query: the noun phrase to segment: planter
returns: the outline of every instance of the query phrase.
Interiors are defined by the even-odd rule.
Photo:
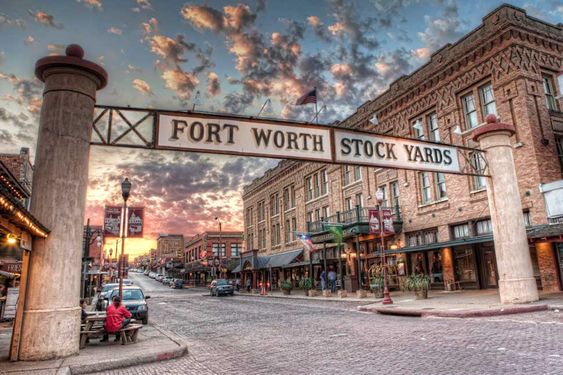
[[[367,296],[367,291],[365,290],[358,290],[356,291],[357,297],[358,298],[366,298]]]
[[[422,289],[420,290],[415,290],[416,299],[418,300],[423,299],[427,299],[428,297],[428,290],[426,289]]]
[[[324,298],[325,297],[331,297],[331,295],[332,295],[330,290],[323,290],[322,294]]]
[[[283,295],[289,295],[291,294],[291,290],[289,289],[282,289]]]
[[[347,296],[347,291],[345,290],[339,290],[338,293],[338,297],[341,298],[346,298]]]
[[[305,296],[308,296],[309,294],[310,289],[304,289]]]
[[[315,290],[312,289],[308,291],[308,296],[311,297],[316,297],[318,294],[316,290]]]

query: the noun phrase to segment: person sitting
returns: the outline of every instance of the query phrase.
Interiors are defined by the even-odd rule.
[[[87,306],[86,301],[85,299],[80,299],[81,315],[81,319],[82,323],[84,323],[88,315],[86,309]]]
[[[103,339],[101,341],[108,341],[108,335],[115,333],[116,337],[114,341],[119,341],[120,337],[119,331],[127,326],[130,322],[132,315],[121,303],[121,299],[117,296],[113,298],[112,303],[107,307],[106,312],[106,318],[104,324],[104,328],[105,330]]]

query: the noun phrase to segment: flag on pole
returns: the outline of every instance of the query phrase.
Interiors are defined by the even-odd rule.
[[[317,104],[317,95],[316,88],[313,89],[313,90],[309,92],[302,96],[297,100],[295,105],[305,105],[311,103]]]
[[[339,245],[343,243],[343,229],[341,224],[334,224],[326,223],[324,224],[327,230],[334,236],[335,242]]]
[[[309,235],[305,234],[301,233],[303,234],[299,234],[298,237],[301,242],[306,250],[310,252],[314,252],[315,250],[314,246],[311,239]]]

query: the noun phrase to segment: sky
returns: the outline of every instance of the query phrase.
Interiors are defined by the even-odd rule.
[[[501,1],[480,0],[466,1],[442,0],[248,0],[244,1],[100,0],[0,0],[0,152],[18,152],[21,147],[29,147],[34,157],[43,84],[34,77],[33,68],[36,60],[44,56],[62,54],[68,44],[77,43],[85,49],[85,58],[104,66],[109,74],[109,85],[98,93],[97,104],[183,110],[194,107],[200,110],[256,116],[267,99],[273,103],[267,117],[312,121],[313,105],[295,106],[295,99],[317,86],[319,107],[326,106],[319,116],[321,124],[343,120],[365,101],[373,99],[386,90],[391,82],[428,62],[432,53],[447,43],[453,43],[478,26],[485,15],[500,5]],[[277,160],[203,154],[96,147],[91,148],[86,216],[92,224],[102,224],[104,205],[121,204],[120,183],[127,176],[133,185],[129,204],[145,206],[145,235],[143,239],[128,240],[126,252],[136,256],[154,247],[159,233],[183,234],[188,237],[207,230],[218,230],[217,216],[224,230],[243,230],[241,188],[277,164]],[[528,14],[554,24],[563,22],[563,2],[551,0],[537,1],[520,0],[509,2],[526,10]]]

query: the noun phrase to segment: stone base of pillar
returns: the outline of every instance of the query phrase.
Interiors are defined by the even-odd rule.
[[[365,290],[358,290],[356,291],[357,297],[358,298],[366,298],[367,296],[367,291]]]
[[[341,298],[346,298],[347,296],[347,291],[345,290],[339,290],[338,293],[338,297]]]
[[[324,298],[325,297],[331,297],[332,294],[330,290],[323,290],[322,294]]]
[[[539,295],[535,278],[523,278],[521,279],[509,279],[499,280],[499,293],[502,304],[514,304],[534,302],[539,300]]]
[[[26,345],[22,345],[19,356],[20,360],[26,361],[45,360],[65,357],[76,354],[79,352],[80,320],[81,310],[79,306],[73,308],[50,310],[26,310],[24,313],[26,317],[22,331],[22,343],[26,343]],[[53,346],[51,343],[57,343]]]

